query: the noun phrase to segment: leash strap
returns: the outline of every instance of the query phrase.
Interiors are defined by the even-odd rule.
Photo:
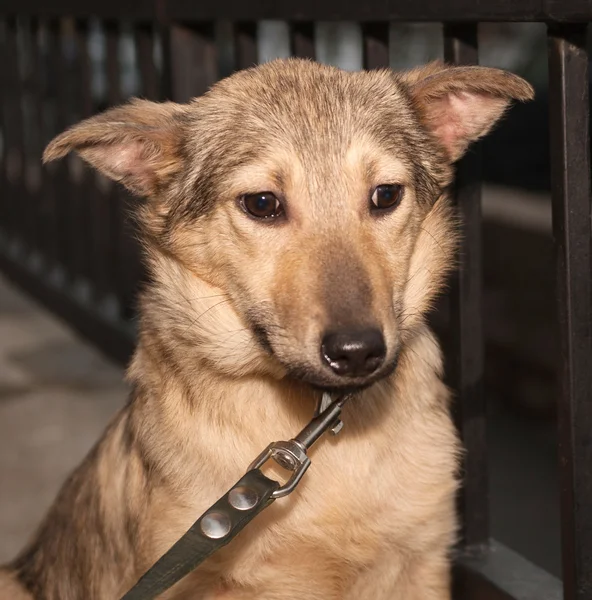
[[[149,600],[157,597],[193,570],[208,557],[231,541],[253,518],[274,501],[272,494],[280,487],[279,483],[266,477],[257,468],[248,472],[221,498],[204,513],[191,527],[139,580],[134,587],[123,596],[122,600]]]
[[[246,473],[229,491],[205,512],[177,542],[140,578],[133,588],[124,595],[120,600],[151,600],[171,587],[215,552],[227,544],[258,514],[276,499],[290,494],[296,487],[311,463],[307,451],[330,427],[335,435],[341,429],[340,412],[349,395],[343,396],[333,401],[328,394],[324,394],[313,418],[296,437],[288,441],[272,442],[251,464]],[[292,474],[283,485],[266,477],[259,469],[271,459]]]

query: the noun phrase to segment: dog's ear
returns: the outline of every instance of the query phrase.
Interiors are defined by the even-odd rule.
[[[67,130],[52,140],[45,150],[43,157],[44,163],[64,157],[71,151],[77,151],[82,158],[108,177],[125,185],[129,190],[138,195],[149,196],[163,183],[181,168],[180,145],[182,121],[185,107],[174,103],[158,103],[136,99],[125,105],[117,107],[83,121]]]
[[[458,160],[465,152],[469,144],[486,134],[500,118],[513,100],[524,101],[531,100],[534,96],[533,88],[523,79],[511,73],[498,69],[475,66],[449,66],[440,62],[436,62],[402,74],[402,81],[408,85],[414,102],[424,123],[439,140],[453,162]]]

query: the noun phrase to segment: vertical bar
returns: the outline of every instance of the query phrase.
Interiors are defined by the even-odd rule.
[[[53,239],[55,210],[53,182],[50,176],[50,169],[41,165],[41,157],[45,146],[55,133],[49,110],[54,99],[51,94],[50,83],[53,76],[51,58],[51,33],[47,21],[37,20],[37,99],[37,116],[39,124],[38,139],[39,143],[37,159],[41,178],[41,188],[37,205],[38,215],[37,231],[38,241],[37,245],[40,253],[43,267],[48,273],[55,264],[55,252],[53,248]]]
[[[61,258],[63,253],[61,249],[64,238],[61,234],[61,209],[63,200],[67,192],[67,167],[65,161],[59,161],[45,166],[45,174],[48,178],[49,182],[44,200],[46,218],[44,228],[46,239],[46,250],[47,262],[51,272],[57,275],[61,274]],[[66,125],[62,107],[64,82],[59,21],[51,19],[47,24],[47,57],[48,75],[45,82],[45,95],[48,123],[46,141],[61,132]]]
[[[560,395],[558,403],[559,452],[561,491],[563,582],[565,600],[590,600],[592,592],[592,480],[589,475],[592,462],[591,434],[592,430],[592,291],[591,234],[589,120],[589,73],[585,25],[564,24],[550,27],[548,36],[553,230],[556,254],[558,311],[561,341]]]
[[[30,90],[31,112],[30,116],[31,122],[31,142],[30,155],[27,159],[27,173],[32,212],[30,225],[31,229],[31,247],[38,257],[42,257],[44,249],[43,240],[43,216],[45,186],[43,185],[44,175],[41,169],[41,157],[43,150],[44,114],[43,110],[44,94],[43,82],[44,70],[41,52],[41,24],[39,19],[33,19],[28,32],[28,42],[30,54]]]
[[[315,39],[315,26],[314,22],[294,22],[290,24],[290,36],[291,54],[296,57],[305,58],[309,58],[313,60],[316,58]]]
[[[363,45],[363,64],[365,69],[375,69],[388,67],[390,62],[389,57],[389,22],[370,22],[362,25]]]
[[[104,22],[104,29],[106,45],[106,64],[107,86],[107,99],[109,106],[115,106],[121,103],[122,98],[121,93],[119,66],[119,40],[120,34],[118,22],[109,20]]]
[[[141,94],[145,98],[153,100],[159,100],[162,96],[163,91],[156,66],[154,61],[155,33],[153,26],[149,23],[140,23],[135,25],[134,32],[136,48],[137,61],[140,77]]]
[[[92,115],[94,111],[94,105],[92,95],[92,64],[88,45],[89,35],[89,27],[88,23],[84,18],[76,21],[74,34],[77,53],[77,74],[78,78],[76,91],[77,95],[77,118],[86,118]]]
[[[5,112],[7,90],[9,89],[8,85],[6,69],[0,69],[0,130],[3,140],[3,146],[0,152],[0,188],[3,192],[0,196],[0,250],[2,250],[3,243],[7,238],[9,230],[9,211],[10,202],[7,196],[8,188],[8,181],[6,175],[6,136],[7,116]],[[7,48],[7,22],[5,18],[0,18],[0,64],[7,64],[8,55]]]
[[[0,130],[3,137],[3,147],[0,153],[0,188],[3,192],[0,196],[0,250],[4,240],[7,236],[10,228],[9,223],[9,212],[10,202],[7,196],[8,190],[8,181],[6,175],[6,138],[7,116],[5,113],[7,90],[10,89],[8,84],[7,69],[0,69]],[[7,64],[8,58],[7,38],[8,28],[6,19],[0,17],[0,64]]]
[[[75,256],[73,260],[73,273],[76,278],[87,282],[92,276],[92,236],[93,232],[92,219],[92,191],[93,179],[91,174],[76,154],[69,157],[71,169],[70,194],[71,225],[73,233],[73,245],[75,249]],[[88,45],[88,23],[84,20],[78,20],[73,23],[72,38],[72,66],[70,72],[72,79],[72,121],[77,122],[92,115],[93,111],[93,105],[91,89],[91,66]]]
[[[68,284],[75,278],[78,249],[76,245],[78,236],[72,192],[72,182],[70,165],[73,158],[69,157],[60,162],[58,169],[59,177],[58,181],[59,189],[56,194],[57,222],[57,243],[59,264],[64,268],[63,273]],[[74,40],[72,26],[72,22],[61,18],[55,25],[57,38],[56,57],[58,75],[57,80],[57,115],[58,127],[60,131],[73,124],[75,119],[72,109],[73,100],[72,96],[73,84],[73,52]]]
[[[19,24],[16,18],[8,18],[6,22],[5,53],[6,62],[3,67],[5,78],[4,132],[5,138],[5,145],[4,174],[7,185],[7,202],[6,206],[9,240],[22,245],[25,229],[23,205],[24,183],[24,139],[22,105],[22,95],[23,89],[19,65],[19,59],[18,36]]]
[[[188,102],[193,98],[202,94],[218,79],[217,55],[213,23],[202,23],[189,26],[177,24],[170,25],[170,62],[169,66],[171,75],[172,97],[176,102]]]
[[[258,62],[257,39],[257,22],[237,22],[234,26],[234,41],[235,63],[235,70],[241,70],[255,66]]]
[[[22,141],[21,190],[19,199],[20,209],[22,216],[22,236],[24,255],[29,257],[35,245],[35,219],[36,201],[35,179],[33,172],[33,157],[36,134],[38,130],[33,109],[33,103],[37,81],[35,77],[35,47],[34,28],[31,18],[22,18],[20,22],[19,34],[20,42],[18,50],[19,58],[19,69],[21,89],[20,100],[20,109],[22,121]]]
[[[455,415],[461,438],[467,451],[463,461],[464,485],[460,492],[459,503],[463,521],[461,532],[463,543],[468,546],[479,546],[487,543],[489,538],[487,445],[486,436],[486,406],[483,391],[483,359],[484,345],[482,324],[481,205],[481,154],[479,146],[474,146],[458,164],[454,197],[456,205],[464,222],[464,237],[460,251],[460,268],[452,279],[450,291],[451,339],[449,374],[452,386],[456,391]],[[446,61],[457,64],[478,64],[478,37],[477,24],[447,24],[444,28],[444,53]]]

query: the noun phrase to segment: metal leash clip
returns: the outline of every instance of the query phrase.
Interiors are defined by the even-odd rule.
[[[342,408],[349,396],[345,395],[333,401],[329,393],[324,393],[316,409],[314,417],[304,429],[290,441],[280,441],[271,443],[248,467],[248,471],[261,468],[269,459],[273,460],[281,467],[293,473],[286,483],[273,492],[271,497],[275,499],[288,495],[295,489],[311,463],[307,453],[310,448],[326,430],[330,428],[335,436],[341,429],[343,424],[339,418]]]

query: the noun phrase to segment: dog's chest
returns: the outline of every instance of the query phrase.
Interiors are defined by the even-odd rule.
[[[326,592],[323,598],[343,597],[342,585],[352,585],[361,572],[371,568],[386,555],[392,556],[395,564],[404,555],[418,553],[440,531],[452,526],[446,523],[453,497],[454,433],[446,415],[442,413],[440,424],[426,422],[398,428],[396,439],[382,432],[373,437],[343,437],[330,440],[311,453],[312,465],[297,490],[290,496],[278,500],[247,527],[214,561],[216,574],[211,581],[233,581],[233,585],[269,589],[275,579],[287,578],[304,582],[306,597],[314,598],[310,590],[334,590],[335,594]],[[205,581],[198,571],[193,580],[198,589]],[[439,428],[435,434],[431,433],[436,424]]]
[[[395,541],[399,534],[413,518],[414,505],[423,502],[429,503],[429,499],[423,498],[423,492],[417,484],[417,477],[435,482],[445,474],[431,473],[429,456],[417,462],[412,470],[402,455],[400,444],[389,442],[374,446],[365,440],[355,441],[344,438],[319,452],[296,494],[286,499],[286,511],[285,526],[293,531],[294,537],[302,537],[331,548],[336,555],[350,555],[353,545],[359,550],[363,548],[370,554]]]

